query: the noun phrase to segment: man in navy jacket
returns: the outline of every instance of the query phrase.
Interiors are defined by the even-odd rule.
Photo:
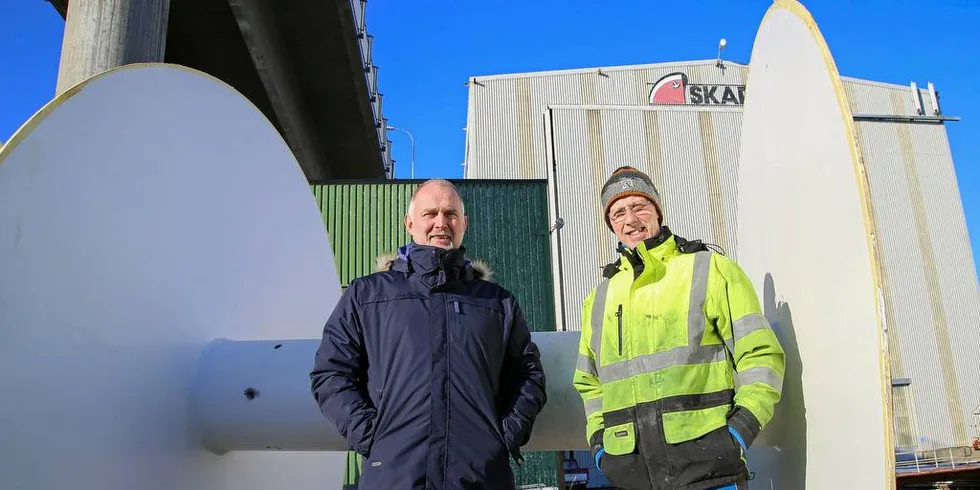
[[[413,240],[390,259],[381,261],[381,271],[352,281],[326,323],[311,375],[313,395],[325,416],[347,440],[348,447],[365,457],[359,487],[374,489],[515,489],[509,458],[521,462],[520,447],[528,441],[534,421],[546,401],[544,371],[517,301],[508,290],[490,281],[490,270],[468,260],[460,244],[467,226],[463,204],[454,186],[443,179],[424,182],[414,196],[404,223]]]

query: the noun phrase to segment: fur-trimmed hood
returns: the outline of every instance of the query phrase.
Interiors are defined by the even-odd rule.
[[[478,279],[493,282],[494,272],[488,263],[482,260],[474,260],[470,259],[470,265],[474,272],[474,276]],[[394,252],[378,255],[375,259],[375,266],[373,272],[382,272],[390,270],[395,262],[398,258],[398,253]]]

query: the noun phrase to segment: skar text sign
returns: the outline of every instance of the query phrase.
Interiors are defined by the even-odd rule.
[[[654,105],[659,104],[721,105],[735,105],[740,106],[744,104],[745,92],[745,85],[717,84],[707,84],[689,83],[686,74],[681,72],[674,72],[664,76],[654,83],[649,96],[649,103]]]

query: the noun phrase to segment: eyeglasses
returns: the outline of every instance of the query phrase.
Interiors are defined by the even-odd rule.
[[[615,210],[610,213],[609,218],[611,222],[619,223],[625,221],[627,217],[630,213],[638,217],[644,217],[652,213],[653,209],[652,205],[642,202],[627,205]]]

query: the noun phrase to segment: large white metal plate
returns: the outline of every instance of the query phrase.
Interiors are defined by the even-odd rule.
[[[783,398],[773,422],[748,457],[758,473],[751,488],[894,488],[894,460],[888,404],[890,386],[881,300],[881,283],[874,243],[867,183],[856,140],[852,116],[833,59],[811,15],[796,0],[777,0],[764,17],[752,51],[743,117],[738,182],[738,228],[739,260],[760,292],[766,313],[788,351]]]
[[[218,456],[202,448],[187,413],[195,366],[207,342],[217,338],[244,340],[317,338],[340,292],[329,243],[310,188],[289,149],[263,115],[235,90],[204,74],[171,65],[133,65],[94,77],[53,100],[24,125],[0,152],[0,395],[0,488],[12,490],[160,490],[340,488],[345,464],[344,453],[237,452]],[[318,410],[310,396],[308,410]]]

